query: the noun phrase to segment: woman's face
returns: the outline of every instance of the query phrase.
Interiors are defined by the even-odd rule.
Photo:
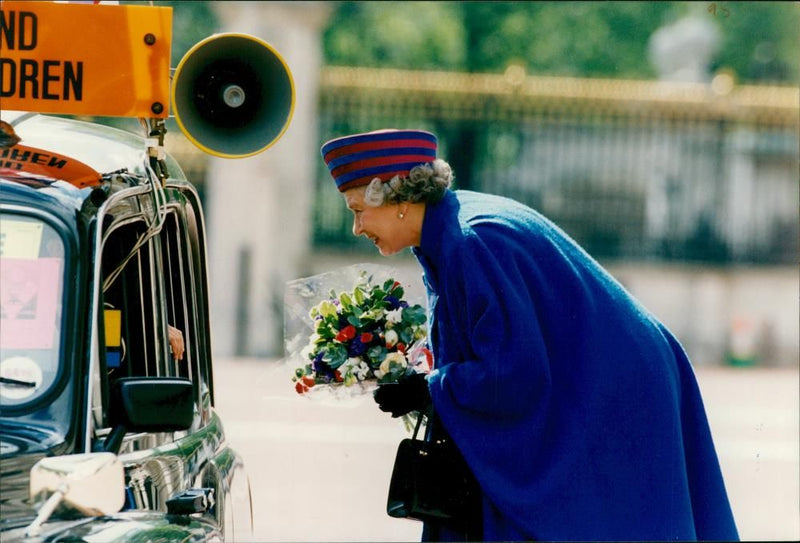
[[[364,198],[366,187],[357,187],[343,192],[347,207],[354,213],[353,232],[355,236],[365,235],[374,243],[382,255],[387,256],[394,254],[407,247],[411,246],[414,242],[403,219],[400,215],[402,204],[386,204],[375,207],[366,205]]]

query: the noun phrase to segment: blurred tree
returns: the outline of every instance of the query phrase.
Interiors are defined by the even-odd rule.
[[[185,53],[198,42],[214,33],[219,31],[219,23],[211,2],[203,1],[162,1],[151,2],[156,6],[168,6],[173,8],[171,67],[175,69]],[[124,4],[142,4],[142,2],[128,1]]]
[[[732,69],[740,82],[768,82],[797,84],[800,80],[800,4],[796,2],[733,2],[725,5],[727,12],[717,9],[714,17],[722,32],[722,41],[720,50],[715,59],[712,69]]]
[[[503,71],[511,62],[524,66],[528,72],[555,75],[594,77],[650,77],[653,71],[647,60],[647,45],[650,34],[673,14],[677,15],[681,10],[673,3],[649,2],[527,2],[502,3],[502,8],[495,3],[462,3],[465,23],[472,38],[472,71]]]
[[[357,66],[429,69],[463,69],[466,54],[464,28],[458,3],[448,2],[339,2],[324,37],[326,60],[332,64]]]
[[[712,67],[732,69],[742,82],[796,82],[800,79],[798,61],[800,10],[795,2],[453,2],[347,2],[338,3],[324,36],[326,62],[330,64],[415,69],[437,69],[476,72],[503,72],[511,63],[523,66],[529,73],[591,77],[650,78],[656,76],[647,52],[649,37],[660,27],[694,10],[714,19],[722,35],[722,44]]]

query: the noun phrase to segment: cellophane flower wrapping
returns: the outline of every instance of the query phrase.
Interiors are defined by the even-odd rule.
[[[294,390],[305,397],[340,401],[355,399],[373,391],[378,384],[395,382],[406,373],[431,371],[431,354],[426,345],[426,313],[423,305],[407,302],[405,288],[388,267],[362,264],[288,283],[286,301],[285,348],[294,368],[291,379]]]

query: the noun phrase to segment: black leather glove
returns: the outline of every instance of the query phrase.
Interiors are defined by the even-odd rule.
[[[373,396],[381,411],[390,412],[393,417],[398,417],[416,410],[422,411],[428,409],[431,403],[431,398],[425,374],[419,373],[411,373],[401,377],[397,383],[380,384],[374,392]]]

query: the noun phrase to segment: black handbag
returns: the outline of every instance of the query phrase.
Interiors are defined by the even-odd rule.
[[[475,512],[479,494],[478,486],[467,465],[457,448],[448,435],[426,440],[416,438],[425,415],[419,412],[412,438],[402,440],[398,447],[388,493],[387,512],[390,517],[461,524],[468,522]]]

